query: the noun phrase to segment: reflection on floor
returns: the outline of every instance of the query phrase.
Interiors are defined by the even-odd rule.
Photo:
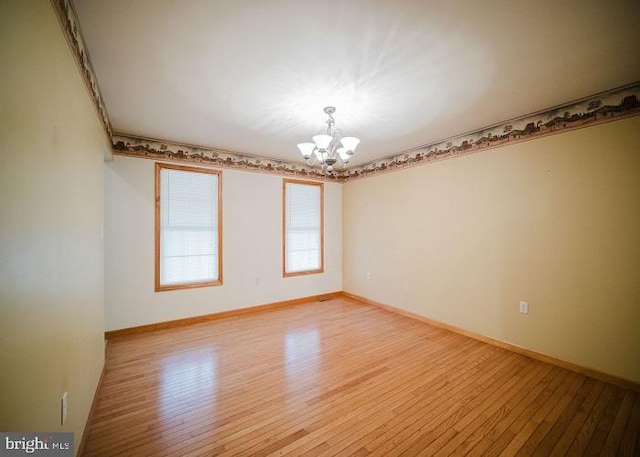
[[[223,455],[228,456],[295,455],[382,455],[565,455],[596,454],[640,455],[640,394],[605,383],[413,320],[339,297],[329,301],[223,319],[217,321],[113,340],[84,455],[99,456]]]

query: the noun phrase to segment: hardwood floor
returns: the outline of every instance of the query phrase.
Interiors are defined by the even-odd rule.
[[[240,456],[296,455],[313,456],[354,455],[358,456],[539,455],[640,455],[640,394],[410,319],[344,298],[286,308],[113,340],[83,455],[88,456],[194,456],[201,455]]]

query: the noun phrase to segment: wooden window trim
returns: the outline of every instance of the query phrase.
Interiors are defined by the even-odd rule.
[[[324,187],[324,183],[320,182],[295,179],[283,178],[282,185],[282,269],[283,277],[290,277],[324,273]],[[320,269],[288,273],[286,270],[286,184],[297,184],[318,186],[320,190]]]
[[[222,240],[223,223],[222,200],[222,172],[218,170],[155,162],[155,167],[155,291],[157,292],[173,290],[197,288],[222,285],[223,281]],[[160,175],[162,169],[170,169],[182,171],[212,174],[217,175],[217,187],[218,209],[217,214],[218,254],[217,258],[218,264],[218,280],[208,281],[191,282],[182,284],[160,285],[160,233],[161,229],[160,208]]]

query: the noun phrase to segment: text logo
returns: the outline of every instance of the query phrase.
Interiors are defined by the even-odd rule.
[[[61,433],[31,432],[27,433],[13,432],[0,432],[0,457],[24,455],[68,457],[74,457],[74,440],[73,433]]]

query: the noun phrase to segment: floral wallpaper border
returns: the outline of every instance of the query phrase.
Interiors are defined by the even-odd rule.
[[[439,142],[421,146],[355,167],[336,171],[331,175],[325,175],[319,167],[311,167],[304,164],[242,154],[211,148],[196,147],[118,134],[114,134],[82,34],[72,0],[50,0],[56,12],[70,47],[78,63],[86,85],[90,92],[106,133],[111,138],[115,154],[162,160],[204,164],[213,166],[333,181],[343,182],[437,161],[463,156],[481,151],[562,132],[586,127],[640,114],[640,81],[557,107],[552,108],[468,133],[449,138]]]
[[[112,130],[108,114],[100,92],[96,76],[91,63],[90,57],[85,45],[78,19],[71,0],[50,0],[57,15],[70,48],[80,68],[85,83],[90,92],[92,98],[106,133],[111,139],[112,135]]]
[[[588,97],[581,100],[526,116],[469,133],[457,136],[435,143],[419,147],[359,166],[344,170],[337,179],[347,181],[432,162],[471,154],[481,151],[554,134],[586,127],[640,114],[640,81],[630,85]]]
[[[321,168],[267,158],[240,154],[219,149],[182,145],[174,143],[117,134],[113,136],[113,154],[167,161],[173,161],[194,164],[201,164],[211,166],[274,174],[309,178],[327,181],[336,181],[338,176],[324,175]]]
[[[464,156],[485,150],[612,121],[640,114],[640,82],[630,86],[599,94],[574,102],[476,131],[450,138],[440,142],[420,147],[359,166],[337,171],[325,176],[320,168],[279,160],[240,154],[223,150],[190,146],[117,134],[113,136],[113,154],[163,160],[201,164],[252,171],[333,181],[344,182],[441,160]]]

